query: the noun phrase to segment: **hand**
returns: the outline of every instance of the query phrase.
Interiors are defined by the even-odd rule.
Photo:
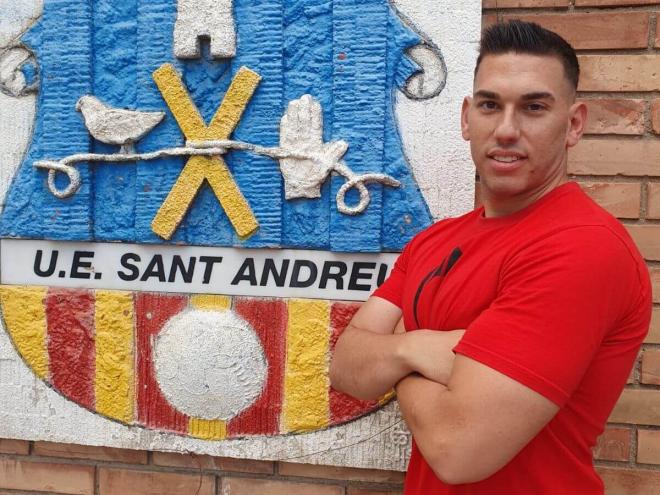
[[[342,158],[347,151],[348,145],[345,141],[323,142],[323,121],[321,104],[309,95],[303,95],[300,99],[291,101],[281,121],[280,128],[280,145],[284,150],[313,157],[309,159],[293,158],[286,158],[280,159],[280,169],[284,178],[285,192],[286,199],[301,198],[313,198],[320,197],[320,187],[334,167]]]
[[[404,343],[404,358],[411,369],[428,379],[441,384],[447,384],[453,367],[454,357],[453,349],[464,335],[464,330],[443,331],[429,330],[415,330],[406,333],[406,339]]]

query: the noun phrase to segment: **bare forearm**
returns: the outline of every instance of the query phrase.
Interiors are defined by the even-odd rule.
[[[452,406],[446,385],[435,382],[417,374],[412,374],[401,380],[396,386],[397,398],[402,415],[408,427],[412,433],[418,448],[423,456],[439,478],[448,483],[453,483],[452,474],[447,472],[452,463],[451,458],[456,453],[452,451],[451,432],[457,430],[461,423],[461,410],[448,411]]]
[[[447,387],[415,374],[410,375],[401,380],[396,387],[399,404],[403,415],[423,456],[439,478],[450,484],[474,482],[484,479],[503,467],[525,446],[558,411],[558,406],[542,396],[505,375],[469,358],[458,356],[454,363],[453,371]]]
[[[412,371],[401,352],[402,345],[406,334],[381,334],[350,327],[343,333],[334,351],[330,371],[330,377],[333,388],[361,399],[377,399],[392,389],[397,382]]]
[[[454,355],[452,350],[464,334],[464,330],[446,331],[418,330],[406,333],[403,329],[392,334],[381,334],[350,327],[342,335],[336,347],[331,368],[331,380],[334,388],[359,398],[372,399],[379,397],[387,392],[400,380],[412,372],[416,372],[437,383],[447,383],[453,366]]]

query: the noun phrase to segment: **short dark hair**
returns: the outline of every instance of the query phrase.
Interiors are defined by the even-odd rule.
[[[493,25],[484,30],[481,40],[479,54],[475,69],[475,77],[479,66],[484,57],[491,55],[505,54],[510,52],[544,56],[555,56],[560,60],[564,68],[565,76],[577,91],[579,76],[579,64],[575,51],[571,45],[559,35],[534,23],[517,20],[512,20],[507,22]]]

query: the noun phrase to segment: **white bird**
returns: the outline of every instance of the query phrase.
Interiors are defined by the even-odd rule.
[[[76,110],[81,112],[86,127],[94,138],[107,144],[120,145],[119,153],[134,153],[133,145],[163,120],[165,112],[148,112],[111,108],[92,95],[84,95],[76,102]]]

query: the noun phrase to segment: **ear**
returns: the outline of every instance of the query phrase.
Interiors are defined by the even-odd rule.
[[[461,115],[461,130],[462,136],[464,140],[469,141],[470,139],[468,118],[468,114],[472,101],[472,97],[465,97],[462,104]]]
[[[582,136],[585,129],[587,118],[587,108],[585,103],[579,101],[574,103],[569,110],[569,126],[567,136],[567,147],[571,147],[575,146]]]

